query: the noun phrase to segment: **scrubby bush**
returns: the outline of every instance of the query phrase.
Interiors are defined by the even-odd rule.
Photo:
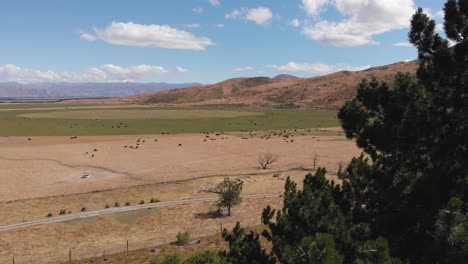
[[[110,208],[109,204],[107,204],[106,203],[105,208]]]
[[[142,200],[138,203],[140,204],[144,204],[145,203],[144,200]]]
[[[203,252],[194,254],[185,261],[184,264],[218,264],[225,263],[220,255],[220,253],[216,251],[207,251]]]
[[[83,207],[81,210],[81,212],[85,212],[87,210],[86,207]]]
[[[179,232],[177,236],[176,235],[177,239],[176,244],[180,246],[182,246],[187,245],[190,239],[190,233],[186,231],[187,232]]]
[[[125,205],[126,206],[130,206],[130,202],[126,202]]]
[[[160,200],[155,198],[151,198],[150,203],[156,203],[160,202]]]
[[[165,256],[163,259],[160,263],[163,264],[183,264],[182,257],[180,254],[176,253],[177,254],[173,254]]]
[[[52,217],[53,215],[50,211],[47,215],[47,217]]]
[[[120,207],[120,203],[119,202],[115,202],[114,207]]]
[[[59,215],[63,215],[66,214],[66,210],[65,209],[61,209],[59,212]]]

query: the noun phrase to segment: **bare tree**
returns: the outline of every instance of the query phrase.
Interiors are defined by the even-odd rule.
[[[258,157],[258,162],[260,165],[262,169],[267,169],[267,166],[277,161],[279,157],[280,156],[269,152],[266,153],[260,154]]]
[[[319,160],[319,156],[318,153],[315,152],[313,156],[313,169],[315,170]]]

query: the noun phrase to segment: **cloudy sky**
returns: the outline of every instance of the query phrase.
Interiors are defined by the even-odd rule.
[[[125,1],[121,0],[80,0],[68,1],[4,0],[0,9],[0,81],[37,82],[69,81],[74,82],[108,82],[112,81],[167,82],[194,82],[211,83],[238,76],[272,76],[283,73],[304,77],[315,76],[341,70],[355,70],[416,58],[416,50],[406,42],[410,19],[417,7],[422,7],[441,25],[443,15],[441,11],[445,0],[290,0],[286,1],[270,0],[158,0]]]

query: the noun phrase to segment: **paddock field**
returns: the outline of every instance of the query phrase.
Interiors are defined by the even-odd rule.
[[[121,106],[37,104],[11,106],[0,103],[0,226],[44,218],[50,211],[55,217],[61,209],[75,213],[85,207],[89,211],[103,209],[107,203],[112,206],[115,202],[135,204],[155,198],[165,201],[216,196],[203,191],[217,185],[225,176],[244,180],[244,194],[279,193],[283,191],[285,178],[290,175],[299,184],[306,174],[313,171],[313,157],[318,156],[317,166],[327,167],[329,179],[335,180],[339,164],[345,164],[361,152],[353,141],[345,139],[336,118],[336,112],[327,111],[226,108],[215,107],[191,108],[159,108],[144,106]],[[26,261],[34,258],[61,262],[69,247],[82,253],[81,257],[91,257],[109,245],[116,253],[124,241],[129,238],[138,247],[146,247],[148,243],[165,243],[173,240],[179,230],[189,230],[195,237],[215,234],[220,223],[232,226],[237,220],[249,225],[258,225],[261,210],[267,205],[281,206],[281,197],[246,201],[234,211],[234,218],[212,219],[203,217],[215,206],[210,204],[184,205],[131,213],[102,216],[70,222],[29,227],[0,233],[1,262],[15,256]],[[260,169],[257,159],[260,154],[268,152],[279,154],[279,159],[266,170]]]
[[[339,126],[335,111],[252,109],[225,106],[221,107],[196,107],[188,108],[176,107],[168,108],[145,106],[93,105],[61,104],[0,104],[0,136],[82,136],[105,135],[133,135],[169,133],[173,134],[188,133],[198,133],[206,131],[213,131],[222,132],[248,130],[267,130],[297,128],[318,128]]]

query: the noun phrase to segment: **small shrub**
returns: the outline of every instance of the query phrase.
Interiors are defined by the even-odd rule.
[[[151,198],[150,203],[156,203],[160,202],[160,200],[155,198]]]
[[[114,207],[120,207],[120,203],[119,202],[115,202]]]
[[[218,264],[225,263],[220,255],[220,253],[216,251],[204,251],[206,252],[196,253],[189,257],[184,263],[185,264]]]
[[[110,208],[109,204],[107,204],[106,203],[105,208]]]
[[[177,240],[176,243],[177,245],[182,246],[187,245],[190,239],[190,233],[186,231],[187,232],[179,232],[177,236]]]
[[[130,202],[126,202],[125,205],[126,206],[130,206]]]
[[[47,215],[47,217],[52,217],[53,215],[50,211]]]
[[[61,209],[59,212],[59,215],[63,215],[66,214],[66,210],[65,209]]]
[[[83,207],[81,210],[81,212],[85,212],[87,210],[86,207]]]
[[[70,210],[69,209],[68,214],[71,214],[73,212]]]
[[[145,203],[144,200],[142,200],[138,203],[140,204],[144,204]]]
[[[182,264],[182,256],[179,254],[178,253],[174,254],[165,256],[161,262],[159,263],[164,264]]]

